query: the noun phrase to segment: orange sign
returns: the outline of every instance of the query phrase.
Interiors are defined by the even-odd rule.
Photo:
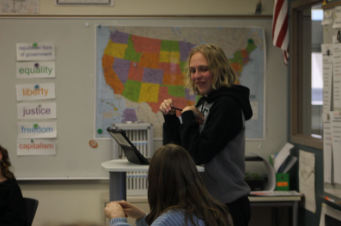
[[[288,182],[277,182],[277,187],[288,186]]]

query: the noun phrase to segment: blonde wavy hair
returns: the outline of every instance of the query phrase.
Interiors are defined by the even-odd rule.
[[[197,89],[196,85],[191,78],[190,66],[190,62],[191,58],[195,53],[200,52],[204,55],[207,60],[208,64],[209,71],[213,74],[213,83],[212,87],[214,91],[224,86],[229,87],[235,83],[236,76],[223,50],[219,47],[213,44],[201,44],[192,49],[186,62],[184,82],[184,86],[189,89],[191,94],[200,94],[198,89]]]

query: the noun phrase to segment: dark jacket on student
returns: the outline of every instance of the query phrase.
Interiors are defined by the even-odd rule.
[[[21,190],[17,183],[15,179],[9,179],[0,183],[0,226],[26,226],[26,208],[24,200],[22,195]]]
[[[249,89],[240,85],[235,85],[231,87],[223,87],[208,94],[207,97],[202,97],[197,103],[196,108],[204,115],[205,121],[201,126],[195,119],[192,111],[186,111],[181,116],[182,122],[174,115],[164,115],[165,121],[163,128],[163,136],[164,144],[171,143],[176,143],[184,147],[190,153],[196,164],[204,164],[205,171],[202,175],[205,185],[210,193],[221,202],[226,204],[234,201],[249,194],[250,188],[244,180],[245,168],[245,162],[244,158],[245,152],[245,120],[252,118],[252,111],[249,99]]]

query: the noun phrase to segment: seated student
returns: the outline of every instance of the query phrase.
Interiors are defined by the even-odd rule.
[[[155,226],[186,226],[184,225],[192,226],[196,225],[201,226],[233,226],[232,220],[229,214],[227,207],[212,197],[205,188],[194,162],[189,154],[180,146],[173,144],[169,144],[159,148],[154,154],[152,158],[148,173],[148,200],[150,208],[150,212],[148,215],[137,207],[125,201],[118,201],[108,203],[105,209],[106,216],[110,219],[110,226],[128,226],[126,216],[136,219],[136,226],[150,225]]]
[[[20,187],[18,185],[14,175],[10,170],[11,165],[8,153],[9,152],[0,145],[0,226],[26,226],[26,209],[24,200],[21,191]]]

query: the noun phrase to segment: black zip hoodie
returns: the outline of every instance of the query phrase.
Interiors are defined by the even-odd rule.
[[[202,97],[198,102],[196,106],[199,111],[201,111],[205,118],[204,124],[200,126],[198,122],[195,119],[192,111],[186,111],[181,116],[183,122],[181,125],[178,118],[174,115],[168,115],[164,116],[165,120],[163,134],[163,138],[164,144],[171,143],[175,143],[184,147],[192,156],[196,164],[204,164],[209,162],[220,151],[225,147],[227,143],[236,137],[243,127],[242,111],[246,121],[252,117],[252,111],[249,99],[249,94],[250,92],[248,88],[240,85],[235,85],[231,87],[223,87],[210,93],[206,97]]]
[[[199,111],[201,111],[205,118],[204,123],[200,125],[195,119],[192,111],[187,111],[181,114],[182,124],[176,116],[172,115],[165,116],[164,131],[164,143],[166,144],[171,142],[179,144],[189,152],[197,165],[204,164],[205,171],[201,175],[205,185],[210,194],[222,203],[231,203],[236,200],[249,194],[250,188],[244,180],[245,174],[245,162],[244,158],[245,152],[245,120],[252,118],[252,111],[249,99],[249,89],[243,86],[237,85],[230,87],[224,87],[214,91],[199,100],[196,106]]]

